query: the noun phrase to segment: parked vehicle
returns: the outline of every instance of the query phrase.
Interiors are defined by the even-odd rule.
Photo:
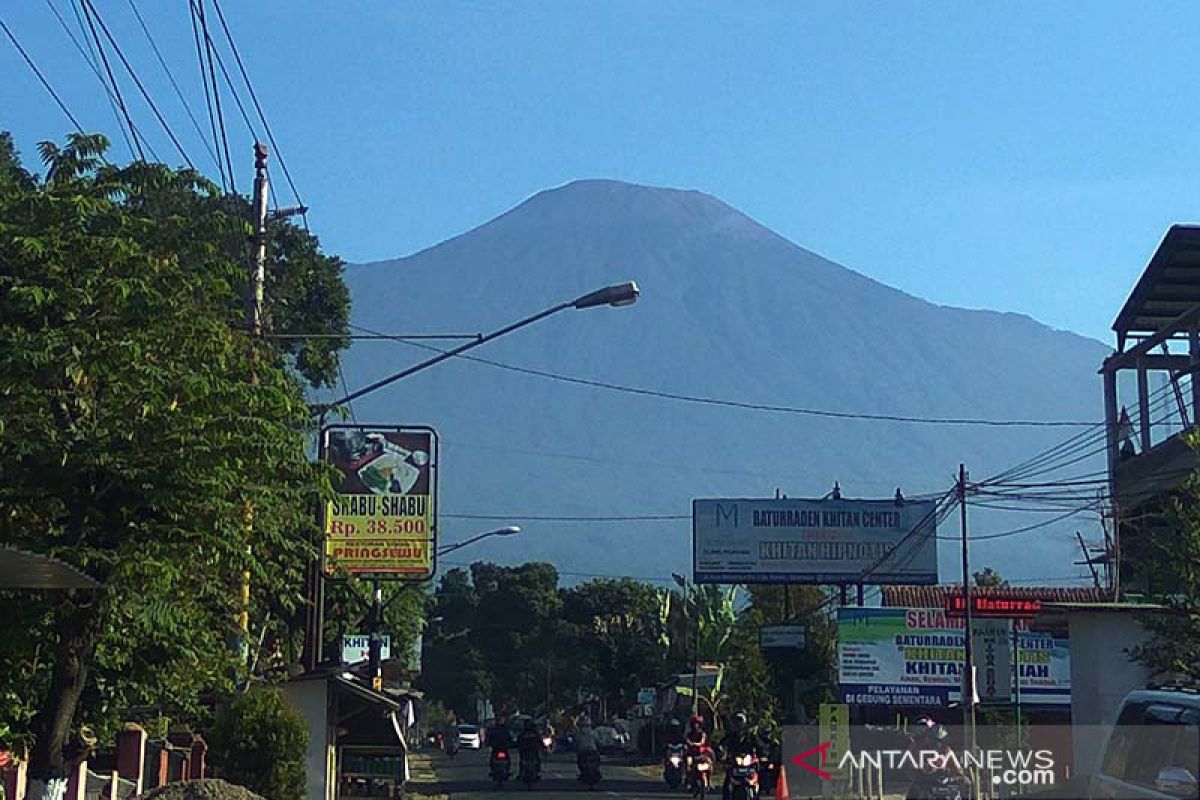
[[[685,770],[685,749],[682,743],[667,744],[664,757],[663,774],[664,781],[670,789],[675,790],[679,788],[683,781]]]
[[[1122,701],[1115,725],[1109,734],[1098,770],[1090,780],[1089,798],[1154,798],[1162,800],[1169,798],[1200,798],[1200,694],[1195,687],[1174,687],[1134,691]]]
[[[491,755],[489,766],[489,775],[497,789],[501,788],[506,781],[508,781],[511,775],[511,760],[509,751],[506,749],[494,749]]]

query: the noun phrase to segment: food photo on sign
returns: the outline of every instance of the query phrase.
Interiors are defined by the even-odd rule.
[[[371,574],[423,579],[433,573],[433,551],[436,546],[436,434],[431,428],[371,428],[347,426],[327,429],[323,457],[341,473],[335,480],[336,496],[327,504],[324,525],[326,537],[326,574],[341,570],[351,574]]]

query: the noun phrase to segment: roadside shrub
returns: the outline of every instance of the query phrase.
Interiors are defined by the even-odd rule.
[[[302,800],[306,793],[305,755],[308,744],[308,728],[303,716],[276,688],[256,688],[236,698],[219,712],[209,739],[210,752],[220,776],[269,800]]]

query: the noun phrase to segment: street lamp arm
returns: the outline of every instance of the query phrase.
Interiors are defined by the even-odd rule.
[[[512,526],[501,529],[485,532],[477,535],[461,542],[451,544],[439,549],[436,554],[439,557],[458,550],[486,538],[494,536],[504,536],[513,535],[520,532],[520,528],[516,526]]]
[[[392,375],[353,392],[333,402],[314,406],[312,410],[313,416],[320,416],[333,407],[345,404],[423,370],[461,354],[466,351],[519,329],[566,309],[575,307],[574,302],[567,302],[552,307],[500,329],[484,335],[441,353]]]

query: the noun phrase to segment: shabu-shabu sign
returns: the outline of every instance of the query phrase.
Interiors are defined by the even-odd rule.
[[[324,516],[326,573],[341,571],[352,574],[413,579],[426,579],[433,575],[436,540],[437,436],[431,428],[341,425],[327,427],[322,433],[322,456],[341,473],[335,483],[336,497],[327,503]]]
[[[694,577],[696,583],[736,584],[773,583],[819,584],[937,584],[935,503],[931,501],[857,500],[783,499],[697,499],[693,501]]]

